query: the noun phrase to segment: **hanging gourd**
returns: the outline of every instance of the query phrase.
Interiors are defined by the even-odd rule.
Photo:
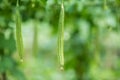
[[[120,8],[118,3],[120,2],[116,1],[115,3],[116,15],[116,19],[117,23],[116,24],[118,33],[120,30]]]
[[[36,19],[32,22],[34,22],[34,29],[32,30],[34,30],[33,43],[33,55],[34,53],[35,57],[38,52],[38,30],[37,21],[39,20]]]
[[[30,1],[32,2],[32,8],[36,7],[35,6],[35,0]]]
[[[108,9],[107,3],[107,0],[104,0],[104,7],[103,5],[105,11],[106,10]]]
[[[61,0],[61,8],[59,20],[59,26],[58,24],[59,29],[58,27],[59,31],[58,29],[59,32],[58,41],[58,54],[60,66],[60,69],[63,70],[64,68],[64,7],[63,0]]]
[[[17,50],[19,54],[20,58],[20,61],[23,62],[23,42],[21,30],[21,18],[19,8],[19,1],[17,0],[16,7],[16,40]]]

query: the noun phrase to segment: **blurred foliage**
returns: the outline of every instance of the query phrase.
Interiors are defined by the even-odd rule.
[[[107,4],[108,8],[107,10],[104,10],[103,6],[104,4],[104,0],[64,0],[65,10],[65,30],[64,34],[65,38],[65,71],[67,74],[67,71],[72,69],[75,73],[76,79],[71,79],[71,80],[118,80],[120,79],[119,74],[120,76],[120,61],[119,57],[120,51],[120,45],[119,47],[120,37],[119,39],[120,31],[120,0],[107,0]],[[22,18],[23,23],[29,22],[30,24],[29,20],[38,20],[39,29],[41,29],[38,35],[45,35],[43,31],[47,31],[51,30],[51,31],[43,41],[46,39],[56,40],[52,42],[49,42],[49,44],[43,44],[42,41],[38,43],[40,43],[40,45],[38,45],[39,49],[39,55],[43,57],[44,54],[42,55],[41,53],[45,53],[49,56],[46,59],[50,57],[50,55],[51,55],[55,56],[51,58],[53,58],[57,56],[52,54],[56,52],[56,41],[58,29],[58,24],[60,9],[60,0],[20,0],[20,11]],[[0,0],[0,73],[7,73],[13,76],[13,77],[17,77],[17,80],[24,80],[24,76],[18,68],[19,63],[13,58],[13,54],[16,49],[15,45],[14,32],[15,18],[16,0]],[[52,80],[48,78],[47,79],[48,75],[47,72],[46,70],[46,75],[44,79],[41,80]],[[29,62],[25,65],[39,65],[37,61],[36,63],[38,64],[29,63]],[[65,80],[70,80],[69,78]],[[52,73],[52,70],[49,71]],[[29,36],[31,36],[30,34],[29,32]],[[36,79],[32,79],[30,80],[34,80]],[[48,61],[50,61],[49,58]]]

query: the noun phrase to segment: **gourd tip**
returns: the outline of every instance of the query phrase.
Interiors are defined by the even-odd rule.
[[[20,62],[23,62],[23,59],[20,59]]]
[[[104,6],[104,10],[107,10],[109,8],[106,6]]]
[[[34,2],[32,5],[32,8],[36,7],[35,6]]]
[[[60,70],[63,71],[64,69],[63,65],[62,67],[61,65]]]

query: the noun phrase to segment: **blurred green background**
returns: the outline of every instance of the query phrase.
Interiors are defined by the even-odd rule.
[[[0,80],[120,80],[120,23],[120,0],[106,0],[107,9],[104,9],[104,0],[64,0],[65,12],[65,20],[64,43],[65,66],[64,72],[60,72],[57,53],[58,26],[58,23],[60,11],[60,4],[61,0],[20,0],[20,12],[22,20],[22,32],[24,44],[24,61],[22,64],[20,61],[19,56],[16,49],[15,26],[15,16],[16,4],[16,0],[0,0]]]

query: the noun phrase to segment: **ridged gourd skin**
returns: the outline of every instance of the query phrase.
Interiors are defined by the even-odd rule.
[[[23,62],[23,51],[24,53],[23,48],[23,42],[22,35],[21,31],[22,33],[21,28],[21,18],[19,8],[19,4],[18,0],[17,0],[16,11],[16,42],[17,50],[19,54],[20,57],[20,61]]]
[[[61,4],[61,8],[59,20],[59,25],[58,28],[59,26],[58,30],[59,28],[58,32],[59,30],[58,37],[58,54],[60,66],[60,69],[63,70],[64,68],[64,7],[63,0],[62,0]]]

